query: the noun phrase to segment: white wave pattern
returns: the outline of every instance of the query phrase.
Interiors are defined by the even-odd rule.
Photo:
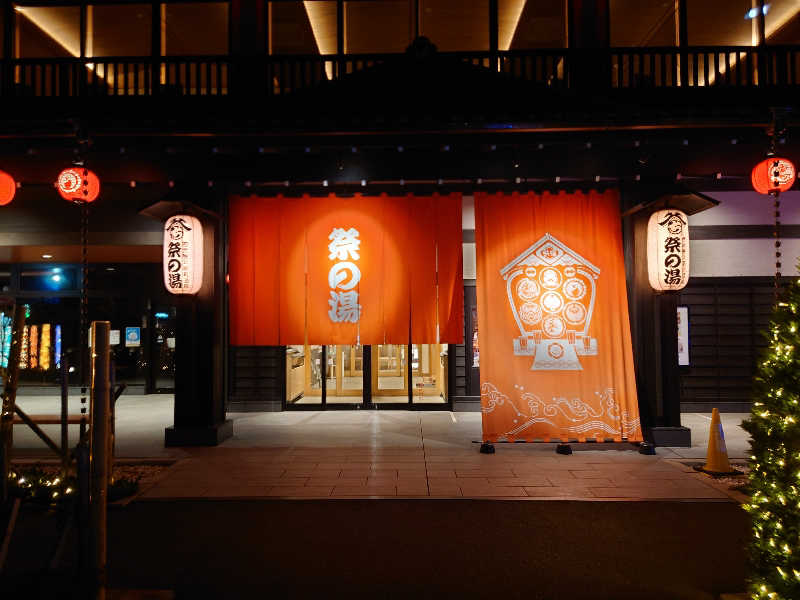
[[[619,406],[614,397],[614,387],[595,392],[599,402],[595,402],[596,408],[578,398],[553,397],[551,402],[547,402],[535,394],[528,392],[521,394],[520,398],[528,409],[527,413],[520,411],[507,395],[503,393],[492,383],[485,382],[481,385],[482,413],[493,413],[498,407],[508,404],[515,413],[518,418],[523,418],[524,422],[505,433],[506,436],[515,436],[538,423],[546,423],[554,427],[553,418],[562,418],[574,424],[565,429],[569,432],[582,435],[591,432],[595,434],[602,432],[628,438],[641,427],[639,417],[631,419],[627,411],[620,412]]]

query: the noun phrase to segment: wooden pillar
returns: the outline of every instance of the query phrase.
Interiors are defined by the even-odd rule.
[[[605,48],[609,46],[610,40],[610,21],[609,0],[568,0],[568,47],[573,48]]]
[[[177,297],[175,365],[175,389],[174,426],[166,429],[165,442],[167,446],[216,445],[233,434],[232,421],[225,419],[224,392],[224,348],[225,334],[223,306],[224,284],[224,266],[222,260],[222,246],[221,223],[213,217],[203,215],[198,217],[203,225],[204,235],[204,273],[202,286],[198,294]]]
[[[646,438],[657,446],[691,446],[691,431],[680,425],[680,375],[677,353],[677,293],[657,293],[650,287],[647,266],[647,224],[651,211],[642,210],[625,218],[623,222],[625,257],[632,339],[640,413]]]
[[[589,52],[593,49],[609,48],[610,42],[610,21],[609,0],[568,0],[567,26],[568,30],[568,46],[573,53],[580,53],[570,63],[570,83],[577,87],[594,90],[611,88],[611,66],[610,55],[606,52]]]

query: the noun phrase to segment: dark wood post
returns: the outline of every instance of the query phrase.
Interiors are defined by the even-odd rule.
[[[651,210],[642,210],[625,218],[623,225],[625,241],[625,256],[631,329],[640,413],[646,439],[658,446],[691,446],[691,431],[680,424],[680,375],[677,353],[677,293],[657,293],[650,287],[647,263],[647,225]]]
[[[574,60],[572,72],[575,77],[571,83],[582,88],[604,89],[611,87],[611,61],[609,52],[585,52],[590,49],[607,49],[610,45],[610,19],[609,0],[568,0],[568,44],[571,53],[584,51],[580,60]]]
[[[204,271],[202,287],[196,295],[177,297],[175,365],[175,385],[174,426],[166,429],[165,444],[169,446],[216,445],[233,434],[232,421],[225,419],[223,362],[224,344],[224,317],[223,312],[224,268],[222,261],[221,223],[214,217],[205,214],[198,215],[204,230]]]

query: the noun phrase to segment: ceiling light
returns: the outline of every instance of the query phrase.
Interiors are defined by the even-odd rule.
[[[49,254],[43,254],[40,256],[44,259],[49,259],[53,258],[53,255]]]

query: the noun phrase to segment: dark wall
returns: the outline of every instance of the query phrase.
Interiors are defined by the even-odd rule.
[[[768,277],[734,277],[728,278],[693,278],[679,295],[679,304],[689,306],[690,366],[681,369],[681,408],[683,412],[708,411],[714,407],[731,412],[748,412],[750,408],[752,385],[757,363],[767,345],[764,333],[769,322],[774,300],[773,279]]]

